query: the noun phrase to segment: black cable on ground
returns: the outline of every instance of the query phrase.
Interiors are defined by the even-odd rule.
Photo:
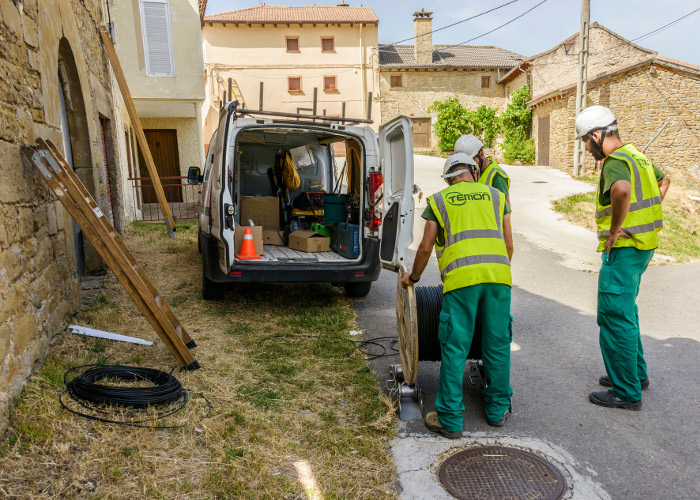
[[[139,427],[168,429],[183,427],[188,424],[172,426],[140,425],[144,423],[159,420],[178,412],[185,407],[189,399],[189,392],[183,388],[179,381],[170,374],[155,369],[115,365],[106,366],[92,365],[83,365],[69,370],[64,374],[65,392],[59,396],[59,401],[64,408],[77,415],[93,420]],[[155,405],[168,405],[168,408],[149,418],[138,420],[130,420],[120,421],[93,414],[82,413],[67,406],[62,397],[67,393],[79,405],[95,413],[107,414],[110,407],[120,407],[128,409],[140,409]],[[123,387],[97,383],[104,379],[117,379],[129,382],[145,381],[154,385],[145,387]],[[68,381],[69,374],[85,367],[90,367],[85,372]],[[208,407],[205,418],[210,414],[212,404],[201,393],[192,393],[200,395],[206,402]]]
[[[325,340],[328,342],[324,345],[317,345],[312,349],[313,354],[319,357],[330,359],[348,357],[352,355],[355,351],[359,351],[364,354],[367,361],[375,360],[384,356],[396,355],[400,351],[396,348],[397,338],[394,336],[388,336],[362,340],[354,340],[347,338],[332,338],[316,335],[294,334],[281,334],[263,338],[257,343],[257,347],[261,347],[263,343],[274,339],[291,338],[311,338]],[[323,355],[321,352],[323,348],[333,344],[346,343],[352,345],[352,348],[342,354],[336,355]],[[393,353],[387,353],[387,347],[379,342],[390,341],[390,347]],[[373,347],[381,350],[378,352],[371,352]]]

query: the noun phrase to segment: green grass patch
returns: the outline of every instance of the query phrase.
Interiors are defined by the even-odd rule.
[[[700,259],[700,205],[688,198],[688,194],[696,192],[693,186],[681,180],[671,179],[671,185],[663,203],[664,223],[664,228],[659,234],[659,243],[656,253],[673,258],[676,262],[688,262]],[[576,194],[552,202],[555,211],[562,214],[564,218],[577,225],[584,227],[592,231],[597,230],[594,218],[596,202],[596,190],[591,192]],[[588,175],[576,178],[597,186],[599,179],[599,175],[595,173]]]

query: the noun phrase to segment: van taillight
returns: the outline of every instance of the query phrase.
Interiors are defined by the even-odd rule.
[[[213,224],[212,205],[212,199],[210,194],[210,197],[208,209],[209,214],[208,215],[208,222],[210,231]]]
[[[382,222],[380,205],[383,195],[383,177],[381,173],[374,172],[369,174],[368,181],[368,188],[369,206],[368,220],[366,221],[366,225],[371,231],[377,231]]]

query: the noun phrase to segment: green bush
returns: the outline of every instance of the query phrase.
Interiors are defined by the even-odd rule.
[[[535,142],[533,138],[524,139],[520,138],[515,138],[510,141],[505,142],[501,147],[504,153],[504,158],[507,163],[513,163],[517,160],[520,160],[523,164],[530,165],[534,164],[536,151],[535,146]]]
[[[428,112],[437,112],[438,116],[434,126],[436,135],[439,139],[438,147],[443,151],[453,150],[456,141],[462,134],[473,133],[473,128],[470,123],[469,113],[459,102],[457,96],[453,96],[443,101],[436,101],[428,108]]]
[[[511,162],[518,160],[525,164],[533,164],[535,157],[535,147],[534,140],[530,138],[531,118],[531,111],[527,108],[526,103],[530,98],[530,93],[529,86],[525,85],[514,92],[510,103],[500,117],[504,137],[504,141],[500,148],[504,151],[504,157],[507,162]]]

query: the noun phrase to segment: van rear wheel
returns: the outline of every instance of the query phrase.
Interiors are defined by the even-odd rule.
[[[359,282],[345,283],[344,286],[345,292],[348,297],[359,298],[367,296],[371,288],[372,282],[368,281],[364,282]]]

